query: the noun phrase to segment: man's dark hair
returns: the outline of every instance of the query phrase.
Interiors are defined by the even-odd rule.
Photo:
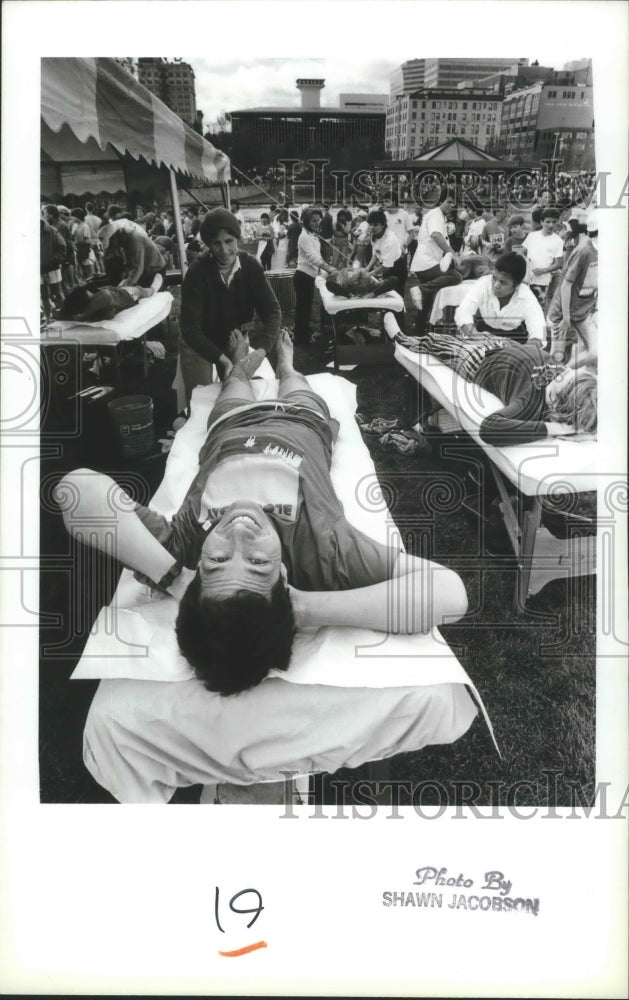
[[[387,226],[388,222],[385,212],[381,209],[373,209],[369,214],[366,221],[370,224],[379,225],[383,225]]]
[[[60,213],[55,205],[47,204],[45,207],[45,212],[49,219],[53,222],[59,221],[60,217]]]
[[[83,313],[89,304],[88,289],[87,285],[83,284],[74,287],[68,292],[63,302],[57,311],[56,318],[60,320],[70,320]]]
[[[268,599],[259,594],[242,590],[224,600],[203,597],[200,576],[198,570],[180,603],[176,626],[176,634],[180,650],[192,667],[197,677],[208,690],[226,695],[235,694],[254,687],[264,679],[272,668],[286,670],[289,666],[296,626],[289,593],[282,578],[277,581]]]
[[[555,220],[559,220],[559,211],[554,208],[545,208],[541,213],[541,222],[548,218]]]
[[[523,281],[527,270],[527,265],[526,261],[520,254],[507,252],[499,256],[495,262],[495,270],[507,275],[518,285]]]

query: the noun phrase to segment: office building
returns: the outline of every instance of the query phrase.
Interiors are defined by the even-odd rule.
[[[232,147],[241,158],[245,153],[253,163],[262,164],[281,156],[304,156],[308,154],[329,157],[353,143],[362,142],[376,154],[384,148],[385,110],[371,110],[370,105],[376,95],[344,95],[351,98],[369,99],[360,108],[321,106],[320,96],[325,84],[323,79],[300,79],[295,82],[301,94],[301,107],[281,106],[259,107],[231,111]]]
[[[138,80],[159,98],[190,126],[194,127],[197,120],[197,116],[194,72],[189,64],[180,59],[169,61],[163,58],[139,58],[138,63]]]
[[[400,95],[424,88],[453,89],[461,82],[466,80],[471,87],[476,81],[492,74],[509,71],[514,72],[518,65],[527,66],[529,60],[520,58],[485,58],[436,58],[416,59],[407,61],[393,71],[390,80],[390,101]]]
[[[594,123],[592,86],[577,81],[588,74],[586,69],[572,72],[560,71],[554,74],[552,80],[537,83],[530,87],[513,91],[504,98],[500,139],[506,148],[506,154],[511,160],[538,161],[554,157],[561,158],[565,169],[594,169]]]
[[[501,95],[472,90],[424,89],[397,96],[388,106],[386,122],[385,145],[388,156],[395,161],[409,159],[454,137],[464,138],[483,151],[499,138],[501,128],[502,100]]]

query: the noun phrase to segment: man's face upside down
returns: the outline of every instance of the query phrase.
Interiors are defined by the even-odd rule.
[[[282,557],[280,540],[272,522],[259,504],[244,500],[234,502],[225,510],[208,535],[203,545],[199,567],[202,595],[223,600],[241,589],[269,596],[281,573]]]

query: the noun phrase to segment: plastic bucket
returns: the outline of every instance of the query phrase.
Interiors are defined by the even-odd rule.
[[[122,453],[124,457],[138,457],[146,455],[152,451],[154,443],[153,404],[151,397],[140,395],[116,398],[108,404],[109,413],[114,425],[117,429]]]

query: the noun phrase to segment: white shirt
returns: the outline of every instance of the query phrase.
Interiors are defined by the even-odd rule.
[[[492,274],[481,276],[470,288],[455,312],[455,323],[459,327],[474,323],[475,313],[480,313],[481,317],[493,328],[506,331],[515,330],[523,321],[526,327],[529,339],[545,340],[545,323],[543,311],[535,295],[527,285],[522,283],[517,287],[511,299],[505,306],[501,307],[499,301],[492,291]]]
[[[298,257],[297,270],[315,278],[324,262],[321,255],[319,237],[304,228],[301,233],[298,240]]]
[[[378,263],[387,268],[391,268],[394,264],[402,255],[401,247],[398,239],[394,232],[390,229],[386,228],[382,237],[373,241],[372,246],[373,253]]]
[[[396,236],[399,242],[401,248],[406,247],[411,238],[412,232],[414,228],[410,214],[402,209],[398,209],[393,212],[385,211],[388,227]]]
[[[437,233],[447,240],[447,228],[445,216],[438,206],[425,214],[418,232],[418,246],[411,264],[411,271],[416,272],[425,271],[438,265],[445,252],[440,248],[432,238],[432,233]]]
[[[523,243],[523,247],[526,251],[528,260],[530,264],[530,283],[540,286],[546,286],[550,284],[552,275],[548,273],[540,275],[532,274],[533,269],[549,267],[555,259],[563,257],[563,242],[555,232],[545,237],[540,229],[529,233]]]

